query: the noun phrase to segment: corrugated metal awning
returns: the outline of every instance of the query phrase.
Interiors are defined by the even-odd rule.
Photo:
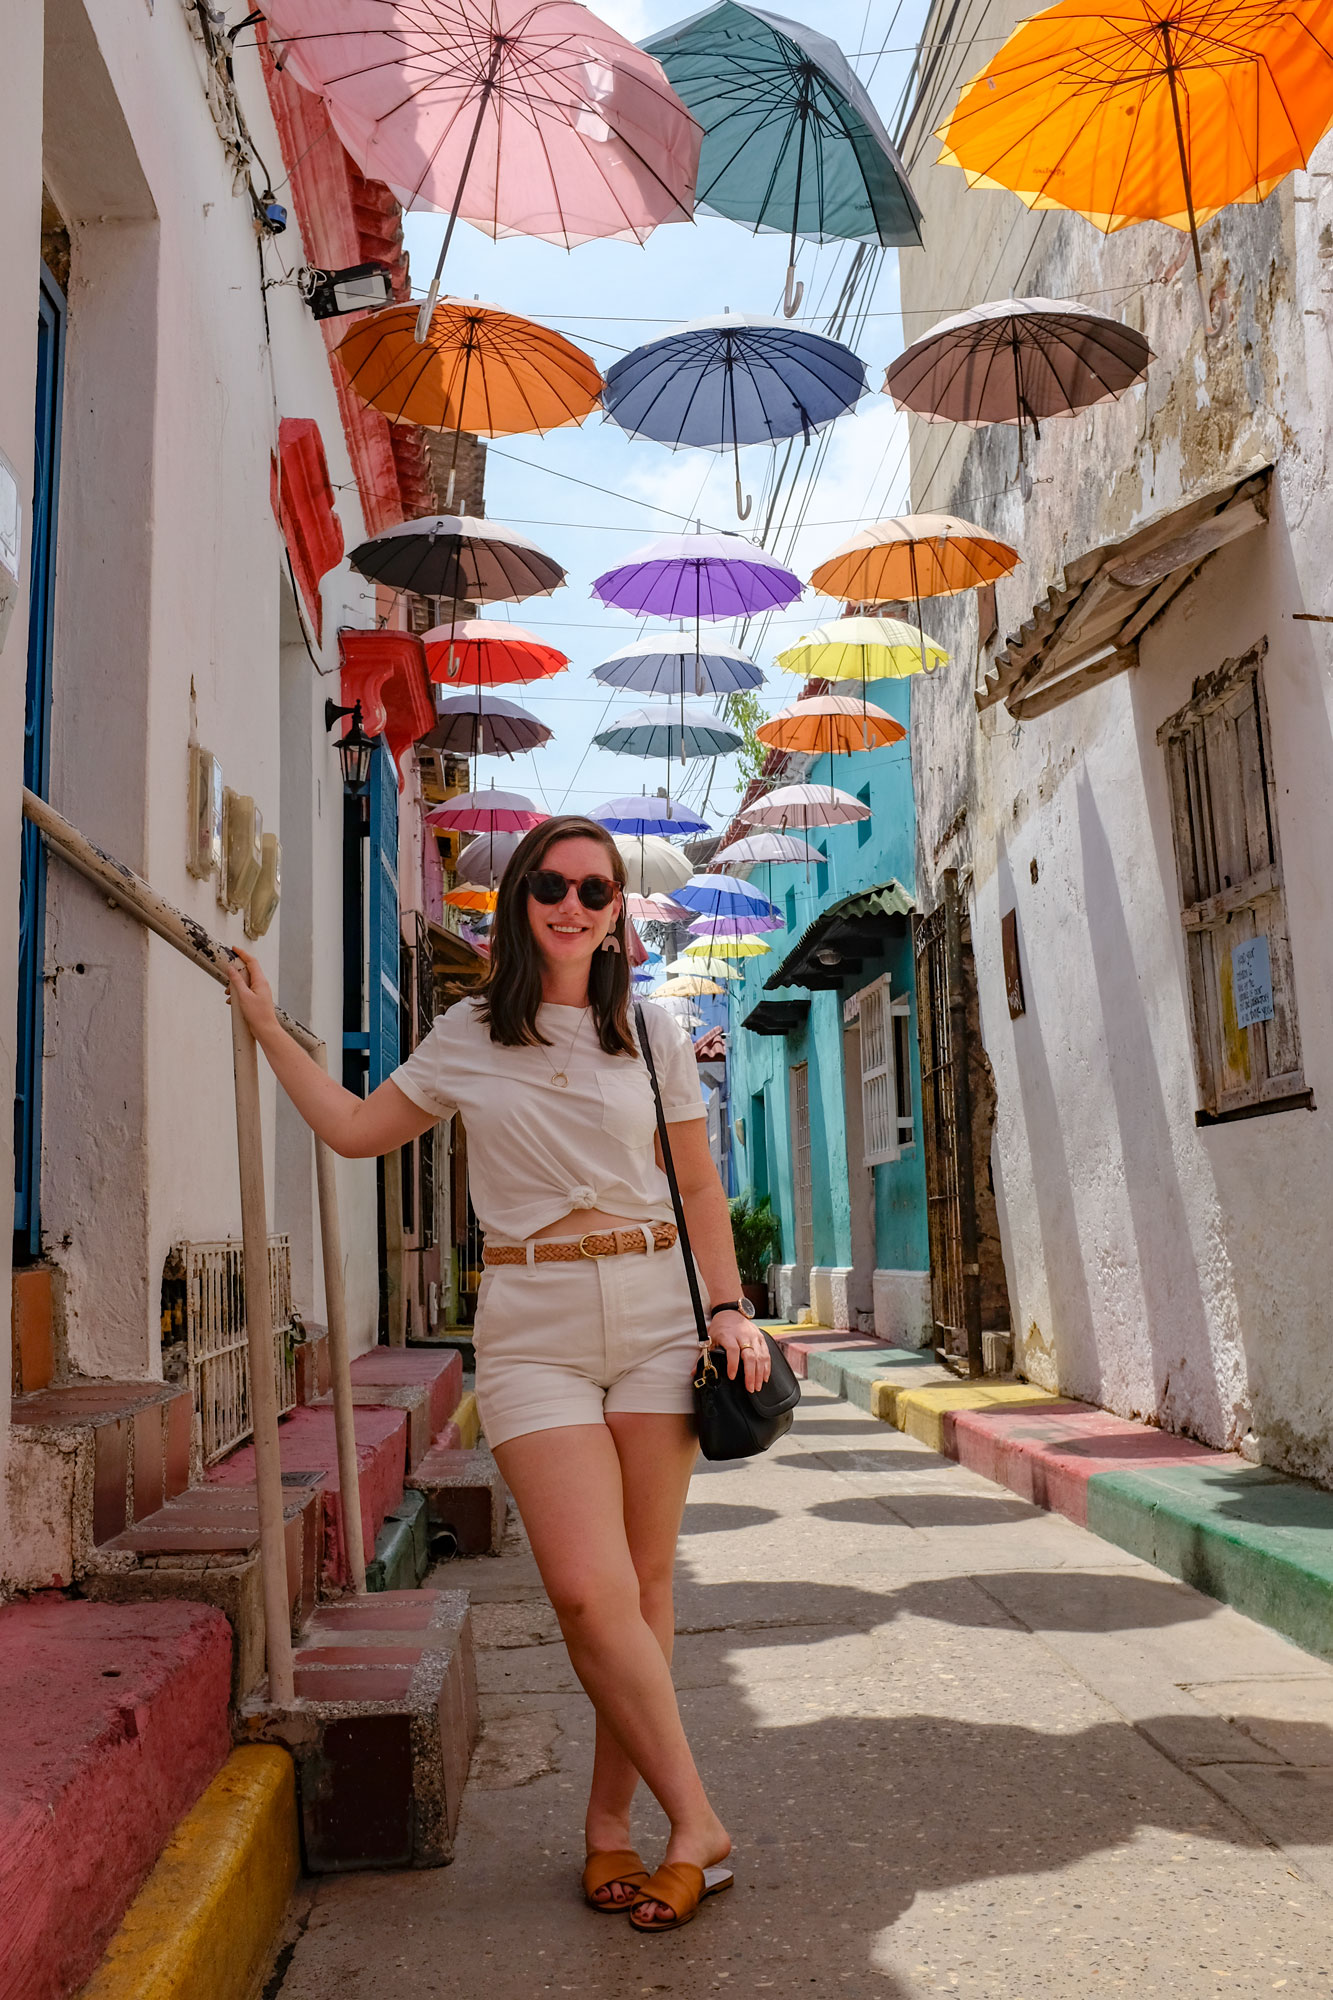
[[[830,906],[817,917],[765,983],[765,991],[795,985],[811,990],[840,989],[849,977],[862,972],[866,958],[879,958],[892,940],[906,934],[907,920],[915,906],[913,897],[895,879]]]
[[[1218,549],[1265,524],[1272,465],[1257,460],[1243,471],[1150,520],[1129,535],[1086,552],[1066,566],[1062,577],[989,665],[975,699],[981,710],[1003,701],[1017,721],[1036,716],[1136,664],[1138,637]]]

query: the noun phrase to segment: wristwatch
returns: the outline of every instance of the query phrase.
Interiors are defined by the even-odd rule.
[[[746,1298],[736,1301],[722,1302],[710,1308],[709,1322],[719,1314],[725,1311],[737,1311],[752,1321],[756,1316],[756,1311],[753,1303]]]

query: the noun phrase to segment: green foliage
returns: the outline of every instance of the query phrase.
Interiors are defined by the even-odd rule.
[[[744,742],[737,755],[738,789],[743,792],[751,781],[761,776],[768,750],[755,734],[756,727],[765,719],[765,711],[757,690],[747,689],[728,694],[724,707],[724,719],[743,734]]]
[[[729,1205],[735,1249],[742,1282],[746,1284],[766,1283],[768,1267],[780,1255],[780,1224],[767,1196],[757,1203],[746,1193],[732,1199]]]

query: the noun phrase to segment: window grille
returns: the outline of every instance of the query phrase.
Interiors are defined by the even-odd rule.
[[[807,1269],[813,1262],[813,1193],[808,1083],[808,1064],[799,1064],[790,1068],[792,1145],[797,1265]]]
[[[1302,1066],[1276,809],[1276,795],[1262,670],[1267,641],[1196,682],[1191,700],[1157,730],[1167,762],[1199,1095],[1199,1123],[1309,1103]]]
[[[859,993],[859,1006],[864,1165],[872,1166],[896,1160],[899,1155],[895,1069],[895,1041],[892,1023],[889,980],[887,974]]]
[[[915,1132],[912,1093],[911,1052],[911,1005],[908,996],[902,996],[892,1002],[891,1015],[895,1084],[895,1104],[898,1145],[903,1148],[914,1144]]]
[[[212,1464],[252,1434],[242,1243],[229,1239],[224,1242],[183,1243],[174,1249],[172,1262],[184,1275],[186,1351],[189,1383],[201,1436],[203,1464]],[[296,1404],[290,1244],[287,1234],[269,1237],[268,1262],[279,1414],[289,1412]]]

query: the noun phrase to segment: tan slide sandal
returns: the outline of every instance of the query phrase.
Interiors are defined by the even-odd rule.
[[[630,1911],[642,1896],[649,1875],[640,1856],[632,1850],[598,1852],[588,1856],[582,1879],[584,1895],[589,1906],[600,1913],[621,1914]],[[615,1900],[597,1901],[598,1892],[619,1885],[635,1892],[631,1897]]]
[[[630,1921],[635,1928],[647,1932],[665,1931],[682,1926],[693,1919],[702,1899],[733,1888],[735,1877],[730,1867],[718,1866],[702,1869],[687,1863],[664,1863],[645,1883],[639,1901],[662,1903],[674,1913],[668,1922],[658,1918],[640,1918],[637,1905],[631,1910]]]

